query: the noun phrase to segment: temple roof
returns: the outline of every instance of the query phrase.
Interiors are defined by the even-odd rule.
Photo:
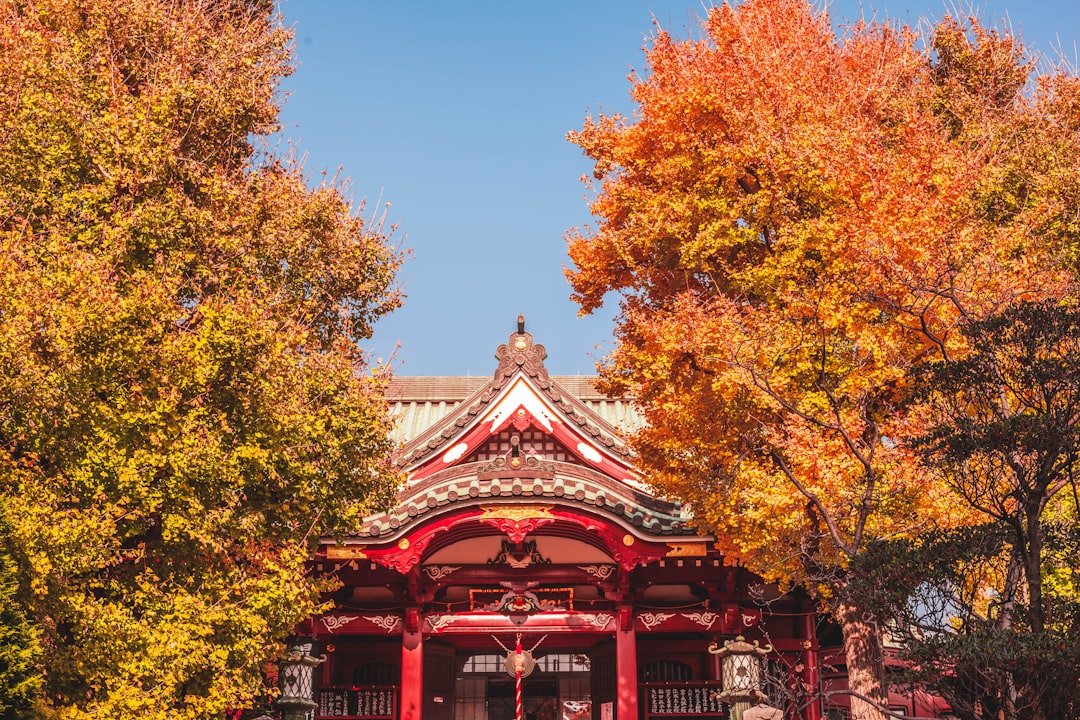
[[[535,520],[561,533],[583,532],[593,541],[599,532],[607,553],[628,567],[654,555],[708,540],[694,531],[690,514],[682,504],[657,496],[635,467],[636,458],[624,436],[642,423],[629,401],[611,399],[596,391],[595,378],[576,376],[551,377],[544,366],[546,351],[524,328],[524,318],[518,317],[518,328],[496,352],[497,368],[489,378],[437,377],[396,378],[387,393],[399,420],[398,437],[403,439],[394,462],[407,478],[393,509],[367,517],[354,543],[364,543],[366,556],[406,570],[447,537],[483,530],[484,522],[508,514],[523,522]],[[443,534],[451,527],[458,528],[452,536]]]
[[[480,390],[490,381],[490,377],[466,376],[399,376],[392,379],[387,395],[396,424],[392,435],[399,443],[407,443],[458,408],[468,397]],[[630,399],[612,399],[595,389],[596,376],[550,376],[552,380],[567,394],[574,397],[621,433],[628,434],[642,427],[643,421]]]

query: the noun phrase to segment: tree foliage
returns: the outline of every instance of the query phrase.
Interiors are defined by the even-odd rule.
[[[309,187],[297,163],[256,151],[277,125],[277,82],[289,71],[290,39],[266,0],[0,0],[0,457],[6,542],[19,566],[20,602],[40,637],[43,693],[39,709],[69,717],[208,718],[244,704],[261,689],[261,664],[296,623],[316,610],[320,590],[304,571],[310,537],[352,528],[361,515],[390,497],[396,482],[385,457],[391,448],[381,372],[370,373],[357,343],[400,300],[392,284],[399,258],[382,223],[369,224],[353,213],[338,186]]]
[[[1073,192],[1056,181],[1075,174],[1080,82],[1067,72],[1038,76],[1012,36],[946,17],[928,35],[886,24],[859,23],[837,35],[827,17],[800,0],[752,0],[711,9],[696,39],[679,41],[658,29],[647,52],[648,74],[631,78],[636,115],[591,117],[571,138],[594,162],[596,228],[570,232],[571,284],[584,313],[599,307],[609,292],[619,293],[618,346],[602,370],[610,388],[635,395],[649,423],[635,444],[657,487],[692,501],[698,521],[717,532],[723,550],[767,577],[802,582],[821,591],[844,626],[852,688],[868,698],[882,698],[877,622],[854,604],[847,567],[878,539],[910,535],[932,525],[959,526],[977,517],[921,465],[906,439],[920,432],[911,368],[934,358],[963,356],[969,346],[956,328],[1025,297],[1059,297],[1069,288],[1068,262],[1077,245]],[[854,700],[856,717],[878,717],[870,705]]]
[[[924,462],[935,470],[953,491],[989,521],[999,521],[1010,529],[1013,554],[1023,573],[1027,622],[1036,633],[1045,630],[1048,618],[1043,589],[1044,514],[1056,494],[1071,485],[1080,473],[1080,310],[1050,303],[1021,303],[962,329],[972,349],[962,360],[945,359],[920,368],[917,376],[927,397],[928,429],[917,441],[924,454]],[[1015,602],[1020,587],[1007,591],[1009,602]]]
[[[0,718],[11,720],[27,716],[39,694],[42,681],[39,664],[41,651],[36,630],[29,620],[19,598],[20,582],[19,569],[7,548],[0,545]],[[0,538],[8,538],[6,518],[0,517]]]
[[[982,519],[981,532],[956,532],[891,544],[901,549],[897,557],[876,557],[873,566],[888,565],[907,580],[895,583],[891,605],[878,597],[867,602],[895,618],[914,668],[914,679],[944,695],[961,718],[1030,720],[1075,717],[1080,710],[1080,654],[1080,596],[1076,577],[1080,547],[1080,500],[1075,485],[1080,463],[1080,312],[1072,305],[1023,302],[963,328],[970,350],[962,359],[947,358],[921,367],[916,374],[925,397],[926,429],[915,441],[925,465]]]
[[[1069,583],[1051,582],[1048,622],[1042,631],[1035,630],[1018,599],[1023,582],[1021,564],[1015,559],[1013,530],[1000,520],[948,531],[933,531],[916,537],[875,542],[853,564],[854,572],[875,577],[878,581],[858,584],[859,604],[891,620],[889,632],[902,645],[901,656],[907,663],[900,682],[917,686],[947,699],[954,715],[965,720],[1032,720],[1040,718],[1074,718],[1080,710],[1078,671],[1080,667],[1080,608],[1075,591],[1076,556],[1080,549],[1080,531],[1075,506],[1070,497],[1061,508],[1068,520],[1048,520],[1044,527],[1044,566],[1050,579],[1060,567],[1069,577]]]

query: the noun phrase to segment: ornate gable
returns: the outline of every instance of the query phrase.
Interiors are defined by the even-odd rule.
[[[528,428],[522,431],[512,428],[503,431],[491,437],[486,444],[481,445],[467,458],[466,462],[494,461],[499,458],[512,459],[516,451],[521,457],[551,461],[580,463],[579,455],[551,435],[538,429]]]
[[[547,355],[545,347],[534,342],[531,334],[525,331],[523,318],[519,316],[518,329],[495,353],[499,363],[491,380],[475,392],[454,411],[404,446],[398,456],[398,466],[409,472],[412,482],[469,457],[494,436],[512,427],[524,432],[529,427],[545,431],[587,464],[601,471],[623,476],[632,481],[632,453],[613,427],[581,401],[566,391],[549,375],[543,362]],[[430,461],[437,456],[441,463]]]
[[[692,547],[703,552],[709,538],[698,536],[689,523],[689,515],[679,503],[655,497],[633,467],[633,456],[616,429],[550,377],[543,363],[547,353],[524,329],[524,320],[519,317],[517,331],[495,352],[499,363],[492,379],[400,450],[396,464],[408,475],[395,509],[366,518],[361,533],[346,543],[361,555],[404,573],[448,543],[497,531],[517,546],[538,532],[590,543],[627,568]]]

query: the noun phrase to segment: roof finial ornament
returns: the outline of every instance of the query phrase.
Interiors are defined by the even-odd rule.
[[[541,375],[546,377],[547,373],[543,366],[543,362],[547,355],[544,345],[534,344],[532,336],[525,328],[525,315],[520,313],[517,317],[516,332],[511,333],[507,344],[499,346],[496,352],[496,358],[500,361],[495,373],[495,378],[508,377],[520,370],[524,370],[525,374],[535,378]]]

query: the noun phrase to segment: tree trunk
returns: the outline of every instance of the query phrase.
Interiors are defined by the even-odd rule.
[[[1015,621],[1016,605],[1016,598],[1026,566],[1020,549],[1014,547],[1010,554],[1003,595],[1005,599],[1002,605],[1001,612],[998,622],[999,627],[1006,630],[1011,629]],[[1003,668],[1000,674],[1003,692],[1002,705],[1005,719],[1010,720],[1016,717],[1016,703],[1018,694],[1014,674],[1009,670]]]
[[[1041,514],[1043,503],[1042,498],[1030,502],[1025,513],[1025,536],[1026,546],[1024,550],[1025,572],[1029,595],[1029,615],[1032,632],[1041,633],[1045,630],[1045,611],[1042,587],[1041,566],[1043,547],[1043,528],[1041,522]]]
[[[1013,628],[1015,620],[1017,595],[1019,591],[1022,579],[1026,571],[1022,552],[1019,547],[1013,547],[1010,553],[1010,557],[1006,572],[1002,595],[1003,599],[997,621],[997,626],[1005,630]]]
[[[878,623],[859,607],[843,602],[836,606],[834,614],[842,629],[847,666],[849,690],[854,694],[850,696],[852,720],[885,720],[888,716],[885,711],[887,707],[887,690],[884,686],[884,661],[882,643],[882,632]]]

